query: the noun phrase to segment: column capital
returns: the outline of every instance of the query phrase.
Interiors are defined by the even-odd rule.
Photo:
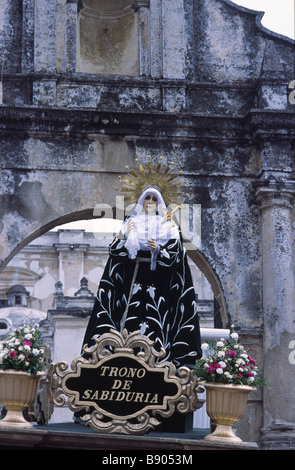
[[[255,188],[255,196],[257,201],[260,205],[261,210],[277,206],[283,207],[291,209],[292,207],[292,201],[295,196],[295,181],[291,180],[286,181],[272,180],[268,180],[264,181],[259,181],[254,184]]]

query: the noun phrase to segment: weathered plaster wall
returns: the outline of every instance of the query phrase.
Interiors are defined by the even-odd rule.
[[[287,356],[282,340],[293,338],[292,309],[287,285],[276,276],[277,288],[273,290],[269,266],[267,230],[271,230],[271,236],[277,251],[275,260],[293,276],[292,257],[279,258],[278,251],[289,253],[289,232],[272,230],[276,220],[263,210],[266,197],[271,206],[287,208],[291,219],[293,188],[295,109],[288,99],[288,85],[295,77],[294,42],[266,31],[259,23],[261,15],[233,5],[229,0],[161,0],[139,1],[139,76],[129,76],[84,73],[77,71],[78,7],[76,0],[17,0],[12,9],[2,0],[1,31],[8,31],[14,42],[13,55],[8,53],[3,76],[3,104],[0,108],[1,201],[0,256],[3,268],[15,253],[29,241],[58,223],[93,215],[93,209],[99,201],[115,206],[117,176],[133,165],[135,156],[141,159],[150,154],[157,158],[161,155],[184,171],[189,196],[184,202],[201,204],[202,224],[201,246],[189,253],[211,281],[215,295],[221,307],[224,327],[233,322],[239,326],[246,341],[254,341],[256,355],[264,360],[266,369],[275,381],[271,368],[274,359],[271,339],[277,336],[278,357]],[[245,436],[259,437],[263,415],[266,435],[280,423],[295,430],[291,412],[275,405],[277,399],[272,396],[271,410],[261,404],[261,397],[253,393],[249,414],[258,418],[242,431]],[[6,34],[0,35],[1,49],[13,50]],[[284,189],[291,196],[282,202],[279,195]],[[274,314],[289,321],[274,323]],[[281,403],[291,388],[291,384],[281,395]],[[277,313],[268,309],[271,303],[277,307]],[[295,403],[292,393],[285,402]],[[265,196],[272,187],[272,197]]]

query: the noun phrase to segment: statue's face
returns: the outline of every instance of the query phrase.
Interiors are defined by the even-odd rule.
[[[158,204],[158,202],[157,197],[153,194],[148,194],[145,198],[143,206],[144,211],[147,213],[151,213],[156,212]]]

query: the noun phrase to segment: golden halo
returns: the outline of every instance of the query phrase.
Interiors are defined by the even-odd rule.
[[[162,163],[153,163],[149,161],[146,163],[139,163],[138,167],[131,170],[127,176],[123,179],[122,194],[128,204],[132,203],[138,200],[143,190],[148,186],[156,186],[161,192],[167,207],[171,204],[180,204],[182,193],[180,180],[178,175],[174,173],[170,167]],[[149,155],[147,159],[152,159]]]

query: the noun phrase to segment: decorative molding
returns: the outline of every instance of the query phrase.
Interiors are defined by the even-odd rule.
[[[170,362],[158,363],[165,353],[162,349],[159,353],[154,349],[152,341],[138,332],[128,334],[125,329],[122,334],[114,330],[97,338],[95,346],[88,348],[84,347],[85,353],[91,356],[91,360],[80,357],[73,361],[69,371],[66,361],[51,365],[49,379],[51,390],[51,401],[58,406],[63,406],[66,402],[70,410],[74,412],[82,412],[81,420],[96,432],[130,434],[144,434],[161,423],[154,415],[158,414],[165,418],[172,416],[176,409],[180,414],[196,410],[198,398],[197,392],[203,392],[198,387],[194,372],[186,367],[181,367],[176,371],[175,365]],[[126,374],[127,370],[132,372],[131,376]],[[105,371],[119,371],[113,374]],[[92,380],[95,385],[91,388]]]
[[[98,2],[98,8],[92,8],[86,4],[85,5],[85,0],[81,0],[80,12],[84,15],[99,19],[106,19],[111,20],[121,18],[127,16],[132,13],[133,13],[142,7],[149,7],[150,1],[148,0],[130,0],[125,2],[125,6],[118,8],[106,8],[105,5],[109,2],[104,2],[104,7],[102,6],[102,2]]]
[[[291,180],[287,181],[282,181],[273,180],[269,181],[261,181],[255,183],[256,189],[255,195],[256,199],[260,205],[260,209],[263,210],[273,207],[278,206],[284,207],[289,209],[293,209],[292,202],[295,195],[295,181]]]

